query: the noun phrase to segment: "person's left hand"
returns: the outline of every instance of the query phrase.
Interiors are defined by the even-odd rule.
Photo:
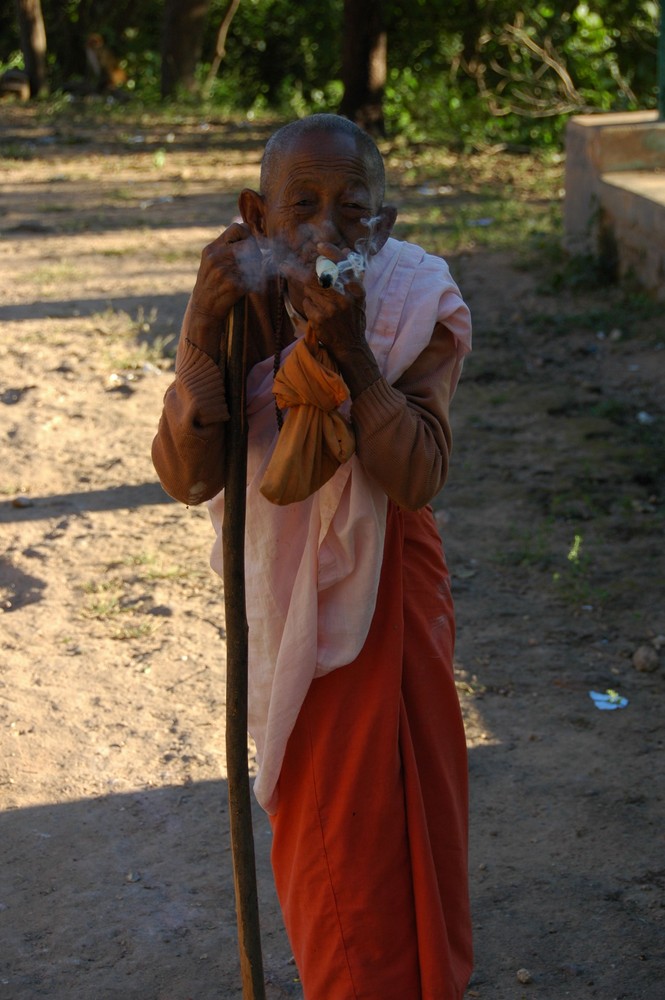
[[[300,285],[302,311],[320,342],[336,357],[350,348],[356,347],[365,341],[365,293],[362,280],[356,279],[351,269],[341,271],[333,287],[325,288],[320,285],[313,267],[306,270],[300,265],[283,264],[282,270],[287,280]],[[319,243],[316,248],[319,254],[336,263],[344,261],[349,254],[331,244]]]
[[[356,277],[352,269],[343,269],[334,285],[328,288],[320,286],[314,268],[304,273],[302,266],[285,264],[282,269],[285,277],[298,283],[301,291],[302,311],[309,323],[313,334],[336,362],[350,390],[353,397],[373,382],[379,377],[378,367],[366,339],[365,290],[361,277]],[[317,245],[318,253],[337,263],[344,261],[349,255],[332,244],[322,243]]]

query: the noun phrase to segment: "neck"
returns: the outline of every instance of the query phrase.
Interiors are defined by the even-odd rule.
[[[303,286],[298,282],[292,281],[289,285],[284,287],[289,300],[295,311],[301,315],[303,314]]]

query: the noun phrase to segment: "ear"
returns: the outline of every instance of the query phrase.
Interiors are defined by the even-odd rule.
[[[264,198],[257,192],[251,189],[243,189],[240,194],[238,203],[241,216],[243,220],[249,228],[252,234],[260,243],[264,241],[266,237],[265,214],[266,210]]]
[[[373,220],[372,233],[369,241],[368,250],[371,257],[379,252],[385,244],[391,233],[397,217],[397,210],[395,206],[391,205],[383,205],[379,210]]]

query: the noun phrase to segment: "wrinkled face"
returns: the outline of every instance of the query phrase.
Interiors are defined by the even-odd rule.
[[[302,264],[313,265],[318,253],[316,245],[321,242],[330,243],[341,250],[358,248],[358,244],[365,246],[371,233],[367,221],[379,211],[379,192],[372,190],[369,167],[357,147],[353,137],[342,133],[317,132],[304,135],[295,141],[271,178],[270,189],[264,200],[263,224],[265,237],[269,242],[278,263],[296,258]]]

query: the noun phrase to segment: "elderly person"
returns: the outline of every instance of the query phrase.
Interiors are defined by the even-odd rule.
[[[444,260],[390,236],[397,212],[384,203],[384,164],[374,141],[348,120],[334,115],[314,115],[278,129],[265,147],[259,191],[243,190],[238,201],[242,222],[232,224],[204,251],[178,346],[175,380],[167,391],[152,461],[167,492],[187,505],[207,501],[217,536],[210,562],[222,573],[221,530],[224,502],[224,458],[228,418],[225,395],[225,319],[239,298],[246,298],[248,448],[246,566],[249,637],[249,728],[257,746],[260,769],[253,788],[273,827],[272,863],[280,904],[307,1000],[461,1000],[471,972],[471,935],[467,883],[467,775],[464,731],[453,677],[454,617],[449,578],[430,503],[445,482],[451,449],[449,407],[471,339],[469,314]],[[298,445],[288,439],[296,420],[284,381],[305,350],[316,359],[312,381],[336,379],[332,456],[324,473],[302,487]],[[309,379],[307,364],[295,377]]]

